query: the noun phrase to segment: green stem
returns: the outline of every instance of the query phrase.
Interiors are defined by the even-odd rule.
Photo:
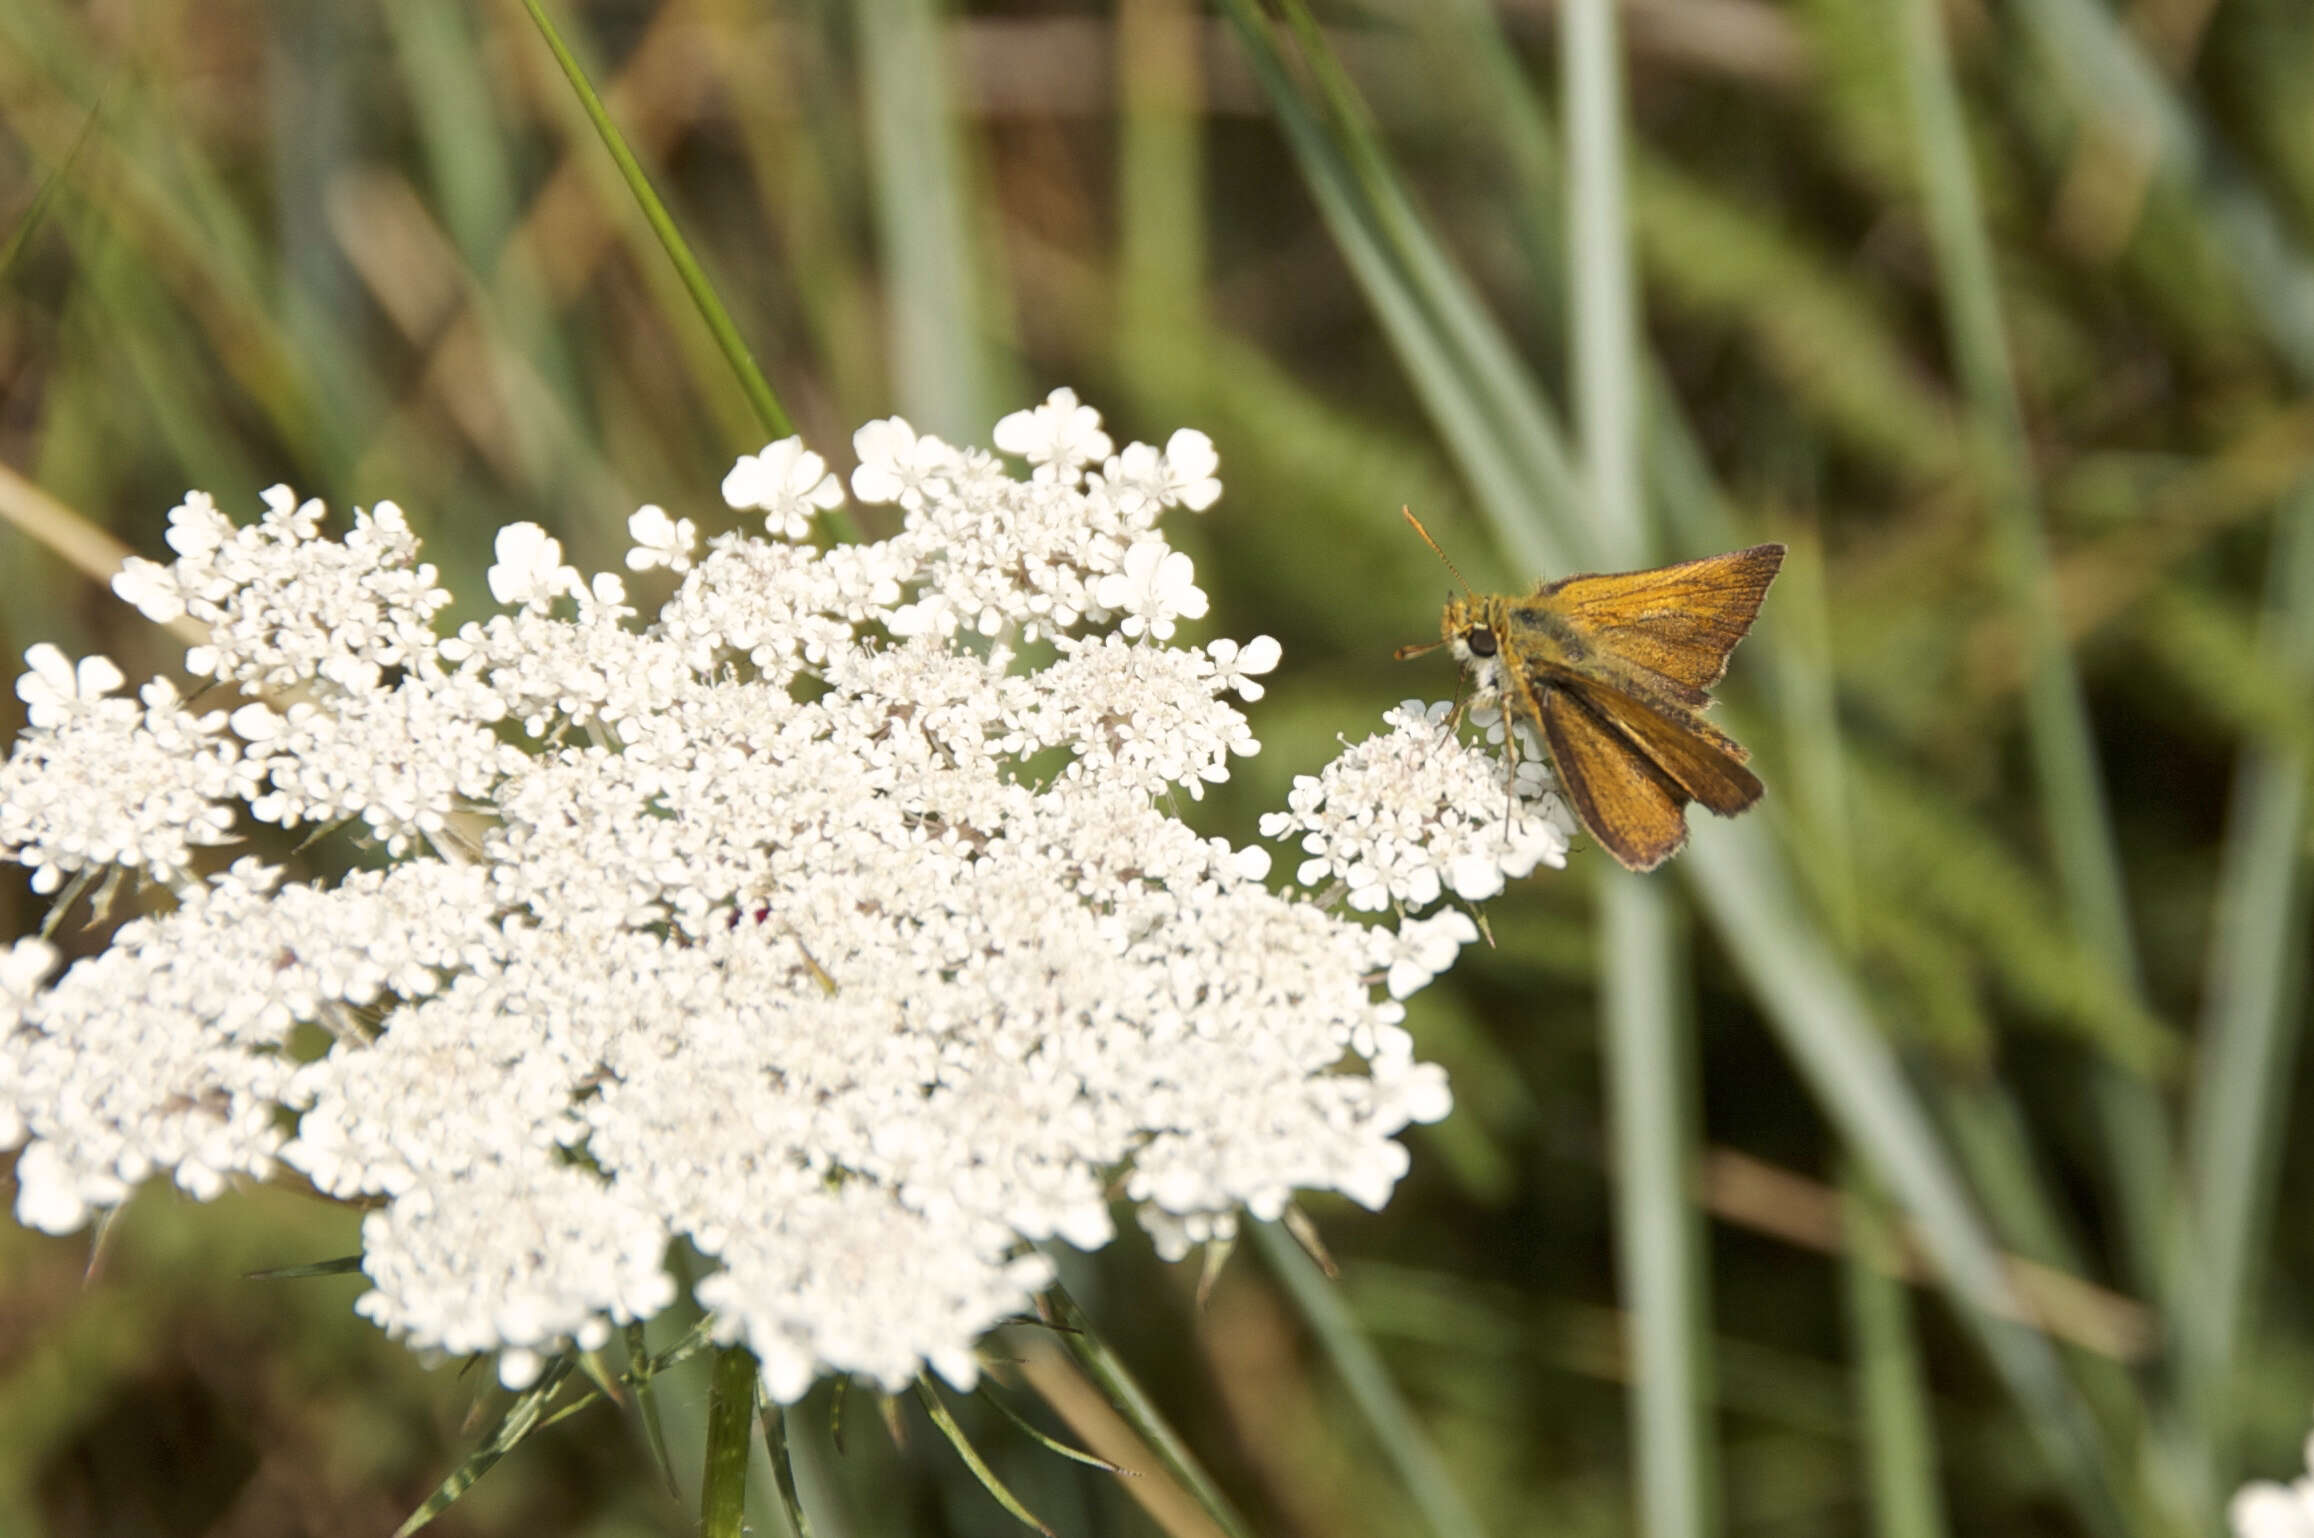
[[[748,1466],[758,1384],[758,1365],[751,1353],[735,1344],[717,1350],[711,1380],[701,1505],[701,1538],[741,1538],[744,1526]]]

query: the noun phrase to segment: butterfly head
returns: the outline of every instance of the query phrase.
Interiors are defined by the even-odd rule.
[[[1459,661],[1469,664],[1484,662],[1499,655],[1501,638],[1488,604],[1477,598],[1450,598],[1444,608],[1441,621],[1441,637]]]
[[[1498,602],[1472,597],[1449,599],[1441,616],[1441,640],[1469,673],[1482,692],[1496,686],[1501,669],[1504,640]]]

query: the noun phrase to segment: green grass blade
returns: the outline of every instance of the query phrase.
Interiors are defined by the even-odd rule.
[[[516,1397],[485,1441],[423,1501],[395,1531],[393,1538],[410,1538],[444,1512],[493,1467],[544,1423],[547,1405],[576,1365],[576,1357],[567,1353],[550,1363],[537,1382]]]
[[[663,1485],[671,1497],[679,1498],[680,1492],[671,1456],[658,1392],[654,1383],[657,1368],[649,1349],[643,1323],[636,1321],[622,1326],[622,1341],[627,1357],[626,1379],[631,1385],[634,1403],[652,1461],[660,1474]]]
[[[267,1269],[246,1273],[246,1279],[254,1281],[272,1281],[358,1274],[362,1271],[363,1257],[357,1254],[312,1263]]]
[[[34,198],[15,222],[4,242],[0,242],[0,286],[8,282],[32,237],[43,225],[59,191],[79,160],[104,111],[102,95],[88,110],[82,127],[62,160],[49,170]]]
[[[450,0],[406,0],[379,13],[392,42],[397,67],[412,98],[428,105],[412,119],[423,153],[423,167],[442,219],[454,242],[479,268],[494,258],[511,232],[522,205],[518,178],[510,159],[511,143],[497,116],[501,97],[493,91],[477,13]]]
[[[786,1416],[778,1406],[766,1403],[759,1416],[765,1449],[773,1470],[776,1486],[789,1527],[796,1538],[816,1538],[815,1529],[803,1505],[797,1484],[788,1436]]]
[[[1784,871],[1759,826],[1700,827],[1685,864],[1756,995],[1833,1120],[1917,1217],[1948,1286],[1970,1307],[1967,1316],[2077,1510],[2100,1532],[2124,1531],[2096,1427],[2045,1339],[2010,1321],[2023,1313],[1960,1177],[1851,982],[1793,905]],[[1242,0],[1228,4],[1262,84],[1348,258],[1450,444],[1485,499],[1491,477],[1514,461],[1487,414],[1456,415],[1454,391],[1467,386],[1441,333],[1375,218],[1353,195],[1350,153],[1326,137],[1338,125],[1319,122],[1288,78],[1259,14]],[[1529,490],[1512,527],[1523,548],[1587,548],[1592,537],[1573,501]],[[1698,464],[1681,467],[1682,518],[1699,524],[1715,518],[1713,494]],[[1527,537],[1523,510],[1537,510],[1557,539]]]
[[[1006,1402],[987,1381],[983,1381],[975,1395],[1013,1425],[1016,1429],[1049,1451],[1067,1460],[1113,1475],[1126,1473],[1120,1466],[1106,1459],[1064,1443],[1032,1424]]]
[[[775,440],[792,434],[792,424],[706,274],[578,62],[538,0],[522,0],[525,8],[617,167],[628,190],[665,251],[704,323],[709,329],[766,434]]]
[[[1340,1292],[1280,1224],[1253,1223],[1245,1225],[1265,1263],[1282,1283],[1300,1318],[1307,1324],[1340,1378],[1354,1406],[1374,1433],[1383,1456],[1389,1460],[1434,1538],[1483,1538],[1483,1532],[1462,1493],[1451,1478],[1426,1432],[1420,1427]]]
[[[963,1460],[974,1476],[1003,1509],[1023,1525],[1049,1538],[1054,1538],[1053,1529],[1033,1514],[996,1474],[966,1436],[928,1377],[920,1375],[915,1382],[916,1392],[930,1419]]]

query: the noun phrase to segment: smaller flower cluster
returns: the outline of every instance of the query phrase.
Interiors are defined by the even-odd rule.
[[[1342,882],[1350,908],[1362,911],[1427,908],[1448,891],[1467,902],[1488,899],[1541,864],[1563,867],[1575,824],[1536,757],[1522,758],[1506,781],[1504,757],[1464,740],[1450,727],[1448,705],[1407,701],[1384,715],[1389,731],[1348,747],[1318,775],[1296,777],[1285,811],[1264,815],[1260,831],[1273,840],[1299,837],[1306,856],[1294,878],[1310,889]]]
[[[158,624],[190,615],[209,629],[209,642],[186,653],[186,671],[257,692],[322,681],[352,693],[376,690],[389,670],[418,666],[434,652],[433,616],[450,601],[432,566],[416,562],[418,542],[400,508],[385,500],[355,515],[355,527],[340,541],[319,538],[326,507],[278,485],[263,493],[267,512],[252,525],[235,525],[205,492],[192,492],[170,514],[167,541],[179,556],[170,566],[131,556],[114,579],[115,592]]]
[[[52,894],[78,873],[117,869],[175,889],[186,882],[197,849],[230,842],[234,816],[231,802],[253,788],[255,769],[225,729],[225,711],[189,712],[171,681],[158,677],[143,686],[136,701],[115,696],[125,679],[109,659],[97,655],[73,664],[52,644],[30,647],[15,690],[26,705],[30,729],[0,768],[0,855],[30,867],[34,892]]]

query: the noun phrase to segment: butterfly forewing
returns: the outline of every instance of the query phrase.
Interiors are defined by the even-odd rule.
[[[1723,677],[1731,651],[1748,631],[1785,554],[1785,546],[1773,543],[1643,572],[1576,575],[1540,586],[1530,603],[1555,614],[1601,652],[1646,669],[1670,682],[1666,695],[1693,709],[1708,703],[1704,690]]]

